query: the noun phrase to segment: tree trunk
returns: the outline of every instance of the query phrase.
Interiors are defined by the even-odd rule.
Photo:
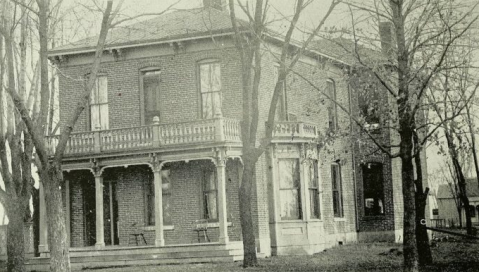
[[[45,188],[45,196],[48,226],[48,238],[50,254],[50,271],[55,272],[67,272],[71,271],[70,265],[69,244],[67,240],[67,234],[66,225],[64,220],[64,216],[62,196],[62,189],[63,180],[61,168],[55,164],[47,165],[47,169],[42,169],[41,176],[41,181]]]
[[[458,158],[453,158],[453,163],[456,169],[457,175],[458,175],[458,179],[459,195],[465,211],[466,223],[466,227],[467,233],[468,235],[472,235],[472,227],[471,214],[469,208],[470,203],[467,194],[466,183],[465,178],[462,172],[462,169],[457,159]]]
[[[401,174],[402,172],[402,187],[404,207],[403,231],[404,269],[405,272],[414,272],[418,271],[418,253],[416,237],[416,215],[415,194],[414,173],[414,169],[412,161],[412,145],[413,147],[412,133],[409,127],[403,125],[401,126],[402,130],[401,137],[400,154],[402,165]]]
[[[40,236],[39,229],[39,222],[40,216],[39,208],[40,210],[39,199],[39,189],[32,188],[32,194],[33,214],[33,240],[34,252],[34,256],[38,257],[39,255],[38,247],[39,245],[39,234]]]
[[[459,188],[459,197],[463,205],[465,211],[466,221],[466,226],[467,234],[472,235],[472,227],[471,214],[469,208],[469,200],[467,194],[466,183],[462,168],[459,162],[456,146],[452,137],[452,133],[446,129],[445,134],[450,156],[452,161],[457,179],[457,183]],[[460,219],[461,223],[462,228],[462,219]],[[461,216],[461,211],[460,214]]]
[[[416,198],[416,235],[418,255],[418,261],[421,266],[432,264],[433,260],[431,251],[429,243],[429,238],[427,232],[426,225],[421,224],[421,219],[425,219],[425,215],[426,201],[424,198],[428,196],[423,196],[423,193],[419,194]]]
[[[421,152],[414,152],[417,154],[414,158],[416,169],[416,195],[415,199],[416,203],[416,238],[418,250],[419,265],[423,266],[431,264],[433,262],[426,225],[421,224],[421,221],[426,219],[426,207],[429,188],[423,189],[423,173],[421,156]],[[419,136],[417,131],[414,131],[413,139],[414,141],[414,145],[417,149],[419,146]]]
[[[240,219],[242,231],[243,241],[244,254],[243,267],[248,267],[257,266],[256,248],[255,239],[254,228],[252,219],[251,206],[252,186],[254,181],[255,165],[256,161],[246,157],[249,155],[244,155],[244,169],[243,174],[242,181],[239,192],[239,199]]]
[[[20,201],[19,200],[13,201],[8,210],[9,223],[7,226],[7,272],[21,272],[26,271],[24,263],[25,259],[24,240],[24,207],[27,205],[18,205]]]

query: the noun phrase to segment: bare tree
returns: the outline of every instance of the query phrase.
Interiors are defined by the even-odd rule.
[[[260,139],[263,135],[258,135],[259,115],[259,88],[261,79],[264,36],[267,30],[267,18],[269,6],[267,1],[257,0],[251,12],[248,6],[238,2],[239,6],[248,18],[248,26],[238,24],[234,0],[229,0],[230,16],[235,34],[235,45],[240,56],[242,76],[242,96],[243,100],[242,119],[242,154],[244,169],[239,194],[240,217],[243,237],[244,258],[243,267],[257,266],[254,230],[251,211],[252,189],[256,164],[260,157],[271,143],[277,106],[283,85],[287,76],[296,64],[308,45],[318,33],[333,10],[341,0],[333,0],[324,17],[323,17],[295,55],[291,55],[290,49],[293,33],[296,29],[296,25],[304,9],[309,5],[310,1],[297,0],[293,16],[290,22],[289,27],[282,41],[281,51],[278,56],[279,70],[272,97],[270,102],[265,135]]]
[[[418,245],[423,245],[427,250],[428,246],[426,235],[417,236],[418,231],[425,233],[425,228],[417,229],[416,225],[424,211],[427,188],[422,191],[417,190],[414,173],[421,170],[413,166],[431,135],[435,134],[442,124],[457,116],[449,116],[441,123],[430,124],[422,120],[428,105],[424,103],[426,93],[435,77],[443,71],[459,63],[445,63],[445,57],[453,47],[459,46],[458,39],[470,31],[477,18],[473,11],[478,6],[475,2],[466,10],[453,1],[443,0],[376,0],[366,4],[362,1],[346,1],[351,11],[352,25],[351,31],[343,30],[342,34],[353,39],[353,43],[343,44],[340,39],[331,40],[344,49],[344,54],[354,57],[352,73],[359,71],[371,75],[373,79],[379,83],[379,89],[389,101],[387,111],[381,113],[383,120],[381,130],[390,132],[394,141],[385,144],[366,126],[367,122],[350,111],[348,106],[334,101],[339,109],[349,114],[353,123],[357,124],[360,129],[379,149],[391,158],[398,158],[401,163],[402,190],[404,207],[403,225],[404,271],[418,271],[420,263],[427,263],[429,258],[418,252]],[[370,51],[378,47],[378,28],[384,35],[380,43],[382,47],[374,52],[382,51],[384,55],[383,59]],[[313,82],[309,81],[312,87],[321,92],[323,96],[332,101],[335,99],[328,96],[320,86],[315,86]],[[368,27],[361,27],[361,22],[369,23]],[[294,73],[308,82],[299,72]],[[417,213],[418,208],[421,212]]]

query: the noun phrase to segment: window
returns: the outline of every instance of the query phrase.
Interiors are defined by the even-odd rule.
[[[299,159],[279,159],[279,174],[281,209],[280,215],[282,220],[287,220],[302,219],[301,197],[300,190],[300,180]]]
[[[90,98],[90,128],[92,131],[101,130],[105,130],[109,128],[109,121],[108,98],[108,91],[107,87],[108,83],[106,76],[98,76],[94,85],[91,91]]]
[[[365,216],[375,216],[384,214],[384,187],[383,168],[382,164],[376,163],[368,163],[362,166],[363,178],[363,190],[364,206]]]
[[[326,91],[330,99],[328,108],[329,126],[329,130],[333,132],[337,130],[338,124],[337,115],[336,94],[336,90],[334,81],[330,80],[326,80]]]
[[[162,197],[163,219],[163,225],[172,225],[171,210],[171,183],[169,175],[170,170],[161,170],[162,180]],[[150,177],[150,181],[146,183],[146,190],[147,212],[147,225],[152,226],[150,225],[155,225],[155,200],[154,179]]]
[[[471,218],[477,217],[476,216],[476,210],[474,206],[472,205],[469,206],[469,211]]]
[[[319,189],[318,166],[318,160],[308,160],[305,169],[306,169],[305,173],[305,177],[307,181],[309,191],[310,205],[310,217],[316,219],[321,219],[320,204]]]
[[[160,70],[153,70],[151,71],[146,71],[142,73],[142,85],[144,97],[144,116],[146,124],[151,124],[154,116],[160,116]]]
[[[281,87],[282,87],[279,98],[278,97],[278,102],[275,113],[275,121],[286,121],[287,119],[286,95],[286,81],[284,81]],[[279,76],[279,66],[274,66],[274,79],[273,92]]]
[[[378,90],[376,84],[368,84],[363,86],[358,93],[358,101],[360,113],[365,120],[366,124],[369,125],[379,124],[380,118],[380,109],[379,111],[380,104]]]
[[[216,62],[211,62],[209,63],[203,63],[199,65],[200,81],[201,105],[201,114],[202,118],[207,119],[222,115],[221,102],[221,82],[220,63]]]
[[[436,209],[432,209],[432,213],[434,216],[438,216],[439,215],[439,211],[436,207]]]
[[[203,196],[203,218],[210,220],[218,220],[217,197],[217,183],[216,172],[212,170],[208,170],[203,172],[202,182]]]
[[[331,167],[332,192],[333,200],[333,207],[334,217],[343,217],[343,207],[342,190],[341,169],[339,164],[332,164]]]

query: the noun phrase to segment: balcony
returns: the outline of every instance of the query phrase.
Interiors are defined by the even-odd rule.
[[[273,132],[273,138],[272,142],[309,142],[314,140],[318,138],[319,134],[319,129],[316,125],[307,123],[301,122],[279,121],[281,122],[275,122],[275,126]]]
[[[224,118],[215,118],[217,119],[199,120],[170,124],[161,124],[158,122],[149,126],[134,127],[86,132],[72,133],[66,147],[65,156],[79,155],[84,154],[96,154],[156,149],[181,146],[182,147],[211,144],[219,143],[228,144],[236,144],[241,143],[241,128],[239,120]],[[46,143],[49,155],[54,155],[59,138],[59,135],[46,137]]]

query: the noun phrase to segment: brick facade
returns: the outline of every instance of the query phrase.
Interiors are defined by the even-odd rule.
[[[340,243],[358,241],[358,233],[393,231],[402,228],[400,167],[384,155],[371,153],[371,143],[356,140],[352,134],[357,134],[348,114],[338,108],[338,129],[336,137],[329,138],[328,100],[299,76],[289,74],[286,85],[287,111],[300,121],[315,124],[321,133],[320,141],[304,142],[286,141],[272,144],[269,150],[262,155],[257,164],[252,202],[253,220],[259,253],[266,255],[300,252],[313,253]],[[108,78],[109,129],[134,127],[145,124],[143,110],[145,105],[141,87],[141,74],[144,69],[160,69],[160,123],[176,123],[201,119],[198,71],[198,62],[213,59],[221,64],[221,97],[223,116],[240,120],[242,116],[241,68],[238,54],[230,38],[221,38],[201,39],[183,43],[181,48],[163,44],[124,49],[119,57],[106,53],[100,69],[100,74]],[[303,220],[299,222],[278,221],[276,207],[280,200],[277,196],[277,160],[278,152],[286,147],[295,151],[287,156],[304,160],[304,149],[311,148],[316,151],[318,163],[321,218],[317,220]],[[215,167],[210,159],[194,158],[196,150],[178,152],[177,160],[166,163],[163,167],[171,171],[171,190],[172,225],[165,226],[164,235],[166,245],[187,244],[195,242],[194,221],[201,218],[201,186],[200,179],[202,169]],[[149,244],[155,244],[155,234],[153,226],[146,226],[145,182],[151,182],[152,176],[148,154],[134,154],[144,159],[144,163],[130,163],[125,159],[118,158],[119,162],[104,170],[104,183],[115,182],[118,205],[118,233],[120,245],[128,245],[130,236],[138,227],[143,231]],[[303,57],[294,70],[307,77],[319,88],[325,88],[327,79],[334,82],[338,104],[357,112],[355,93],[349,88],[342,65],[321,59]],[[92,58],[92,54],[74,54],[58,65],[60,69],[60,118],[63,123],[71,117],[72,111],[82,94],[84,81]],[[72,170],[67,177],[70,181],[71,245],[75,247],[87,246],[84,198],[86,199],[84,185],[94,181],[93,175],[87,170]],[[384,216],[368,217],[364,215],[361,165],[368,162],[379,162],[383,164],[385,208]],[[236,241],[241,240],[238,205],[238,190],[241,174],[241,162],[232,155],[226,163],[227,213],[231,226],[227,227],[230,240]],[[265,52],[263,60],[259,99],[259,140],[265,133],[264,123],[268,114],[274,83],[275,52]],[[334,162],[341,165],[343,217],[334,218],[331,166]],[[89,131],[89,114],[86,108],[75,127],[75,131]],[[218,227],[211,227],[208,233],[213,242],[218,240]],[[305,188],[301,188],[302,202],[309,201]],[[119,154],[105,160],[114,161]],[[384,141],[390,141],[389,135],[385,135]],[[174,156],[174,150],[166,155]],[[279,49],[271,45],[273,51]],[[163,151],[158,151],[160,159]]]

